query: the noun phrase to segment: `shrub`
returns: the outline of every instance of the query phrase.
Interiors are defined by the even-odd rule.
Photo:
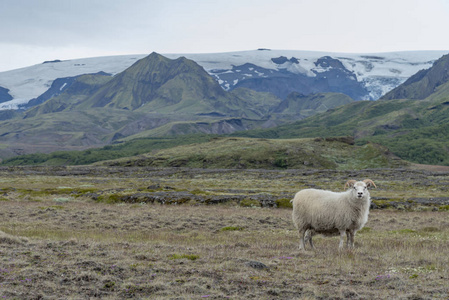
[[[103,202],[111,204],[122,202],[122,199],[123,195],[117,194],[111,194],[109,195],[103,195],[99,196],[97,200],[100,202]]]
[[[221,231],[239,231],[244,229],[243,227],[237,226],[229,226],[221,228]]]
[[[291,199],[283,198],[281,199],[277,199],[275,202],[277,207],[280,208],[292,208],[292,204],[291,201],[290,203]]]
[[[439,210],[442,211],[449,211],[449,205],[443,205],[439,207]]]
[[[184,259],[195,260],[199,258],[199,255],[189,254],[174,254],[172,255],[168,258],[172,260],[177,259]]]
[[[421,230],[424,232],[437,232],[441,230],[435,227],[426,227]]]
[[[192,194],[195,195],[207,195],[208,193],[199,189],[195,189],[189,192]]]
[[[260,207],[261,205],[259,201],[252,199],[244,199],[240,201],[239,205],[243,207]]]
[[[362,229],[357,232],[360,233],[367,233],[371,231],[372,229],[369,227],[363,227]]]

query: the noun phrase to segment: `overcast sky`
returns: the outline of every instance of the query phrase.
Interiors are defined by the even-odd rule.
[[[288,50],[315,50],[337,52],[370,53],[410,50],[449,50],[447,31],[449,27],[449,1],[445,0],[210,0],[0,0],[0,71],[18,68],[40,63],[46,60],[67,59],[124,54],[169,53],[201,53],[239,51],[266,48]]]

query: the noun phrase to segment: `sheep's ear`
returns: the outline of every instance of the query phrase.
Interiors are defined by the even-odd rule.
[[[367,186],[368,187],[372,187],[377,188],[377,187],[373,181],[369,179],[366,179],[362,181],[365,182]]]
[[[348,188],[353,187],[356,182],[356,180],[348,180],[345,185],[345,189]]]

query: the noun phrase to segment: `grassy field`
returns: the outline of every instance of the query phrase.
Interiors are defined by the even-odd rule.
[[[154,168],[50,167],[0,168],[0,299],[129,299],[372,299],[447,299],[449,295],[449,242],[449,213],[447,203],[449,173],[395,169],[348,171],[297,171],[172,169]],[[316,252],[298,253],[298,237],[291,221],[291,209],[277,207],[301,188],[315,187],[341,191],[346,179],[373,179],[378,187],[370,192],[377,204],[403,203],[399,205],[386,205],[387,209],[372,209],[367,225],[356,237],[356,250],[337,252],[338,238],[315,237]],[[162,205],[180,195],[187,199],[183,205]],[[219,199],[223,201],[209,202],[200,199]],[[256,201],[265,197],[273,202]]]

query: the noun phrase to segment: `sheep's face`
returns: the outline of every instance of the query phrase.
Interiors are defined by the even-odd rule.
[[[367,185],[363,182],[356,182],[352,187],[352,192],[355,197],[359,199],[361,199],[367,195],[368,193],[368,189]]]
[[[373,181],[369,179],[366,179],[363,181],[348,180],[345,186],[350,188],[354,198],[361,199],[369,195],[368,188],[371,187],[376,187],[376,186]]]
[[[368,186],[363,181],[359,181],[354,183],[349,187],[351,190],[352,196],[357,199],[361,199],[367,196],[368,194]]]

